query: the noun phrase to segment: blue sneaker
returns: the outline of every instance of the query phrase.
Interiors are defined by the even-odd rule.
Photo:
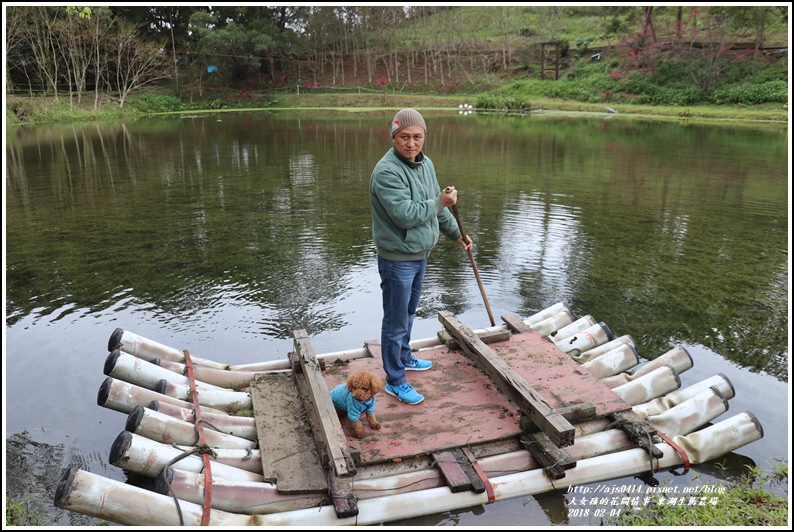
[[[432,366],[432,362],[428,360],[424,360],[420,359],[414,357],[411,362],[404,365],[405,370],[422,371],[429,370]]]
[[[408,404],[418,404],[424,400],[424,396],[415,391],[410,384],[406,383],[398,386],[393,386],[389,384],[386,384],[385,389],[386,393],[395,397],[399,400]]]

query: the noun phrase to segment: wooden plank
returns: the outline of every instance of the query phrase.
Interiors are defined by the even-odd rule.
[[[472,491],[476,493],[482,493],[486,489],[483,480],[474,468],[474,464],[476,460],[471,452],[465,448],[457,448],[450,450],[431,454],[442,475],[451,491],[455,493],[466,491]]]
[[[439,319],[476,363],[482,366],[495,385],[515,402],[520,412],[528,416],[533,423],[550,438],[555,445],[566,446],[574,443],[575,429],[563,416],[554,412],[551,406],[518,374],[486,345],[467,327],[448,311],[439,311]]]
[[[571,423],[579,423],[596,418],[596,406],[589,402],[579,404],[566,406],[565,407],[555,408],[555,412],[561,415]]]
[[[595,419],[596,415],[596,406],[589,402],[570,406],[554,408],[554,412],[561,415],[569,422],[573,424]],[[541,430],[526,416],[521,416],[519,423],[520,428],[525,432],[533,433]]]
[[[320,439],[325,442],[329,465],[338,477],[344,477],[355,475],[355,466],[347,445],[347,441],[330,397],[330,393],[318,363],[316,355],[305,330],[298,330],[293,332],[295,353],[302,369],[302,376],[295,374],[296,378],[303,377],[309,389],[309,398],[313,405],[320,426],[315,429],[321,431]]]
[[[510,338],[510,330],[504,330],[502,331],[485,331],[481,333],[477,333],[477,335],[482,342],[486,344],[509,340]],[[460,349],[456,339],[445,330],[443,330],[438,332],[439,341],[445,345],[450,349]]]
[[[285,373],[262,373],[256,375],[250,389],[253,406],[264,477],[265,481],[275,483],[280,493],[303,493],[326,492],[328,488],[323,467],[310,431],[307,431],[308,421],[306,413],[301,402],[294,400],[299,394],[292,375]]]
[[[456,450],[463,454],[461,460],[465,459],[465,463],[464,470],[470,478],[472,485],[472,490],[476,493],[482,493],[486,491],[485,482],[489,482],[487,478],[482,478],[478,472],[478,471],[484,475],[482,468],[478,466],[475,470],[475,465],[477,462],[476,458],[469,447],[465,447]]]
[[[328,488],[330,492],[331,499],[334,506],[337,517],[341,519],[358,515],[357,499],[353,493],[352,478],[342,478],[335,476],[329,469],[328,474]]]
[[[520,437],[521,442],[550,478],[557,480],[565,477],[565,469],[575,468],[576,462],[570,454],[565,450],[554,445],[544,433],[539,432],[532,434],[525,434]]]
[[[612,423],[611,425],[625,432],[631,441],[643,449],[651,456],[656,459],[663,457],[663,452],[653,444],[653,438],[657,433],[656,429],[646,420],[641,417],[633,411],[617,412],[606,416]]]
[[[530,326],[523,322],[520,318],[513,314],[507,315],[502,315],[501,318],[511,331],[515,333],[527,333],[533,331]]]
[[[447,485],[453,493],[472,490],[472,485],[471,481],[461,465],[459,456],[450,451],[442,451],[444,452],[433,453],[432,456]]]

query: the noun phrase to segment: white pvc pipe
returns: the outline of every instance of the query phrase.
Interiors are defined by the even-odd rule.
[[[108,345],[108,350],[112,352],[113,350],[118,349],[132,355],[150,362],[157,358],[179,362],[184,362],[185,358],[182,351],[157,342],[128,331],[117,329],[112,335]],[[225,364],[220,363],[191,354],[191,360],[196,364],[223,369],[229,367]]]
[[[681,384],[680,378],[674,368],[670,366],[662,366],[654,371],[626,384],[616,387],[612,391],[630,405],[635,405],[646,402],[654,398],[659,397],[671,391],[679,388]]]
[[[113,465],[150,478],[155,478],[169,465],[175,468],[196,472],[204,471],[204,462],[199,454],[191,454],[172,464],[171,462],[191,448],[182,449],[161,443],[124,430],[113,443],[108,461]],[[212,459],[212,475],[221,478],[263,482],[262,472],[261,455],[258,449],[213,449],[216,456]]]
[[[105,362],[104,371],[106,375],[151,389],[156,389],[159,381],[164,379],[177,384],[189,385],[190,381],[187,376],[175,373],[145,360],[121,351],[117,350],[109,355]],[[200,392],[211,390],[224,390],[220,387],[195,380],[196,389]]]
[[[523,320],[530,327],[542,320],[553,317],[564,311],[568,314],[567,318],[563,317],[556,317],[557,321],[553,321],[543,326],[558,325],[570,322],[570,310],[565,302],[560,302],[545,309]],[[287,370],[291,369],[287,359],[273,361],[223,366],[230,370],[239,371],[248,371],[261,372]],[[346,350],[316,355],[319,360],[352,360],[360,358],[366,358],[370,356],[366,348],[358,348],[360,349]],[[437,336],[412,340],[409,344],[412,350],[420,350],[439,347],[442,343]],[[474,334],[484,334],[493,332],[504,331],[508,329],[506,325],[498,325],[474,330]]]
[[[194,423],[189,423],[138,405],[129,415],[125,429],[128,431],[162,443],[192,446],[197,446],[200,442],[197,427]],[[253,449],[257,447],[257,442],[252,440],[216,431],[209,425],[205,423],[202,427],[206,444],[213,448],[236,449]]]
[[[562,340],[555,342],[557,346],[567,354],[572,355],[581,353],[613,340],[611,332],[607,326],[603,323],[598,323],[585,330]]]
[[[679,374],[684,372],[693,367],[693,361],[687,350],[681,346],[677,346],[666,353],[653,360],[649,361],[630,372],[602,379],[601,382],[611,388],[624,384],[642,376],[664,365],[671,365]]]
[[[639,360],[636,350],[631,345],[623,344],[614,349],[582,364],[582,368],[587,370],[591,374],[598,379],[602,379],[619,373],[638,364]]]
[[[543,320],[530,325],[531,329],[543,336],[548,336],[572,323],[572,317],[567,311],[563,311]]]
[[[207,423],[218,431],[248,439],[254,441],[258,439],[254,417],[232,416],[225,414],[218,414],[207,410],[213,409],[201,407],[202,417]],[[187,422],[192,424],[195,423],[195,410],[181,407],[158,401],[152,401],[148,406],[148,408],[179,420]]]
[[[302,527],[360,525],[377,525],[392,521],[486,504],[490,501],[488,492],[479,494],[469,491],[453,493],[447,486],[358,501],[358,516],[338,519],[332,505],[267,515],[245,515],[213,510],[210,515],[210,526],[287,526]],[[180,523],[172,498],[86,472],[69,470],[59,484],[56,496],[56,507],[127,525],[154,526],[201,525],[202,506],[182,500],[180,506],[184,523]],[[490,480],[495,500],[505,500],[618,478],[630,476],[646,471],[651,467],[647,453],[641,449],[632,449],[578,461],[577,467],[567,470],[565,478],[552,481],[542,469],[500,476]],[[753,414],[746,412],[687,436],[676,436],[672,440],[687,453],[690,463],[697,464],[719,457],[763,437],[763,430]],[[653,463],[655,470],[682,465],[683,459],[673,447],[666,443],[657,443],[664,456]]]
[[[573,353],[569,355],[574,359],[582,363],[589,361],[610,351],[622,345],[626,344],[636,348],[633,338],[629,335],[624,335],[615,339],[578,354]]]
[[[648,418],[648,422],[656,429],[667,435],[684,434],[692,432],[728,410],[728,402],[716,388],[710,388],[666,411]]]
[[[238,481],[212,477],[212,508],[232,512],[250,515],[289,511],[329,504],[325,493],[292,494],[280,493],[275,484],[262,482]],[[169,468],[156,478],[154,491],[166,495],[171,494],[181,500],[203,505],[205,494],[206,479],[204,474],[171,468]]]
[[[730,400],[736,395],[732,384],[724,374],[719,374],[694,384],[686,388],[668,393],[664,396],[655,398],[642,404],[633,405],[632,410],[643,418],[648,418],[670,409],[688,399],[693,397],[712,386],[720,392],[726,399]]]
[[[193,373],[195,380],[220,387],[235,390],[241,390],[249,387],[255,378],[255,372],[249,371],[233,371],[194,365],[193,368]],[[156,359],[153,363],[158,366],[180,375],[187,375],[187,366],[181,363],[162,359]]]
[[[566,312],[571,316],[571,311],[568,305],[563,300],[546,308],[524,319],[524,323],[531,327],[535,324],[541,321],[551,317],[561,312]]]
[[[590,315],[585,315],[566,326],[556,331],[552,336],[552,342],[557,343],[566,339],[597,324],[597,321]]]
[[[167,396],[140,386],[128,383],[122,380],[107,377],[99,389],[97,400],[98,405],[127,414],[131,412],[134,407],[139,405],[144,406],[154,401],[159,401],[162,403],[168,403],[178,407],[193,409],[192,403]]]
[[[116,349],[149,362],[159,359],[185,364],[185,357],[183,351],[160,343],[123,329],[116,329],[110,339],[108,345],[108,350],[112,352]],[[257,362],[245,364],[231,365],[191,354],[191,360],[195,366],[201,366],[229,371],[245,371],[256,372],[281,371],[291,369],[288,359],[284,358],[278,360]],[[564,311],[570,316],[570,309],[566,302],[559,302],[523,320],[529,326]],[[369,357],[366,347],[322,354],[318,354],[318,359],[347,360]],[[410,341],[411,349],[420,349],[441,344],[438,338],[431,337]],[[488,327],[481,331],[508,330],[505,325]]]
[[[200,405],[233,412],[252,409],[252,402],[250,393],[246,392],[238,392],[220,388],[216,389],[200,389],[198,396]],[[188,385],[174,383],[163,379],[156,386],[155,391],[167,396],[187,401],[191,396],[192,390]]]

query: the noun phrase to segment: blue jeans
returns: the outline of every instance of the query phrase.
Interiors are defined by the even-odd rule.
[[[421,295],[427,260],[407,261],[393,261],[378,257],[378,268],[381,279],[381,286],[383,302],[383,316],[381,334],[381,348],[383,367],[386,374],[386,382],[394,387],[407,383],[404,364],[411,361],[413,357],[409,345],[414,318]]]

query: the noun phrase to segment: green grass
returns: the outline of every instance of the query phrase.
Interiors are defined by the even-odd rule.
[[[618,517],[606,520],[604,524],[608,526],[635,526],[690,527],[707,525],[711,527],[760,526],[790,526],[788,500],[774,495],[765,489],[767,485],[788,481],[788,463],[782,461],[771,471],[763,471],[756,467],[751,468],[743,477],[731,485],[726,485],[724,493],[718,493],[714,498],[715,504],[711,504],[711,497],[704,505],[673,505],[652,503],[646,506],[622,511]]]
[[[617,111],[616,119],[621,116],[629,117],[697,121],[742,121],[787,123],[788,119],[788,106],[775,104],[706,106],[660,106],[625,104],[609,102],[585,102],[562,98],[552,98],[540,95],[526,94],[515,98],[531,103],[531,112],[599,113],[606,114],[606,105]],[[397,93],[379,94],[348,94],[310,94],[278,96],[266,106],[247,105],[243,102],[228,105],[223,108],[204,107],[206,102],[198,101],[183,110],[168,112],[190,113],[258,110],[311,109],[334,109],[354,112],[367,110],[394,109],[409,107],[425,110],[457,109],[460,104],[467,103],[474,105],[480,97],[493,98],[493,93],[444,95]],[[22,124],[9,110],[21,106],[26,109],[27,117],[23,122],[30,124],[43,123],[99,121],[135,118],[146,114],[135,109],[135,97],[131,97],[124,109],[94,113],[91,105],[70,109],[68,101],[55,102],[50,98],[7,95],[6,123],[10,126]]]
[[[42,526],[41,519],[34,510],[31,509],[30,502],[26,500],[16,500],[6,497],[6,526]]]
[[[21,526],[25,527],[36,526],[47,526],[51,524],[48,517],[41,515],[39,510],[36,509],[36,504],[29,499],[19,500],[8,497],[6,497],[6,515],[5,526]],[[105,520],[95,520],[93,526],[110,526],[109,522]]]

